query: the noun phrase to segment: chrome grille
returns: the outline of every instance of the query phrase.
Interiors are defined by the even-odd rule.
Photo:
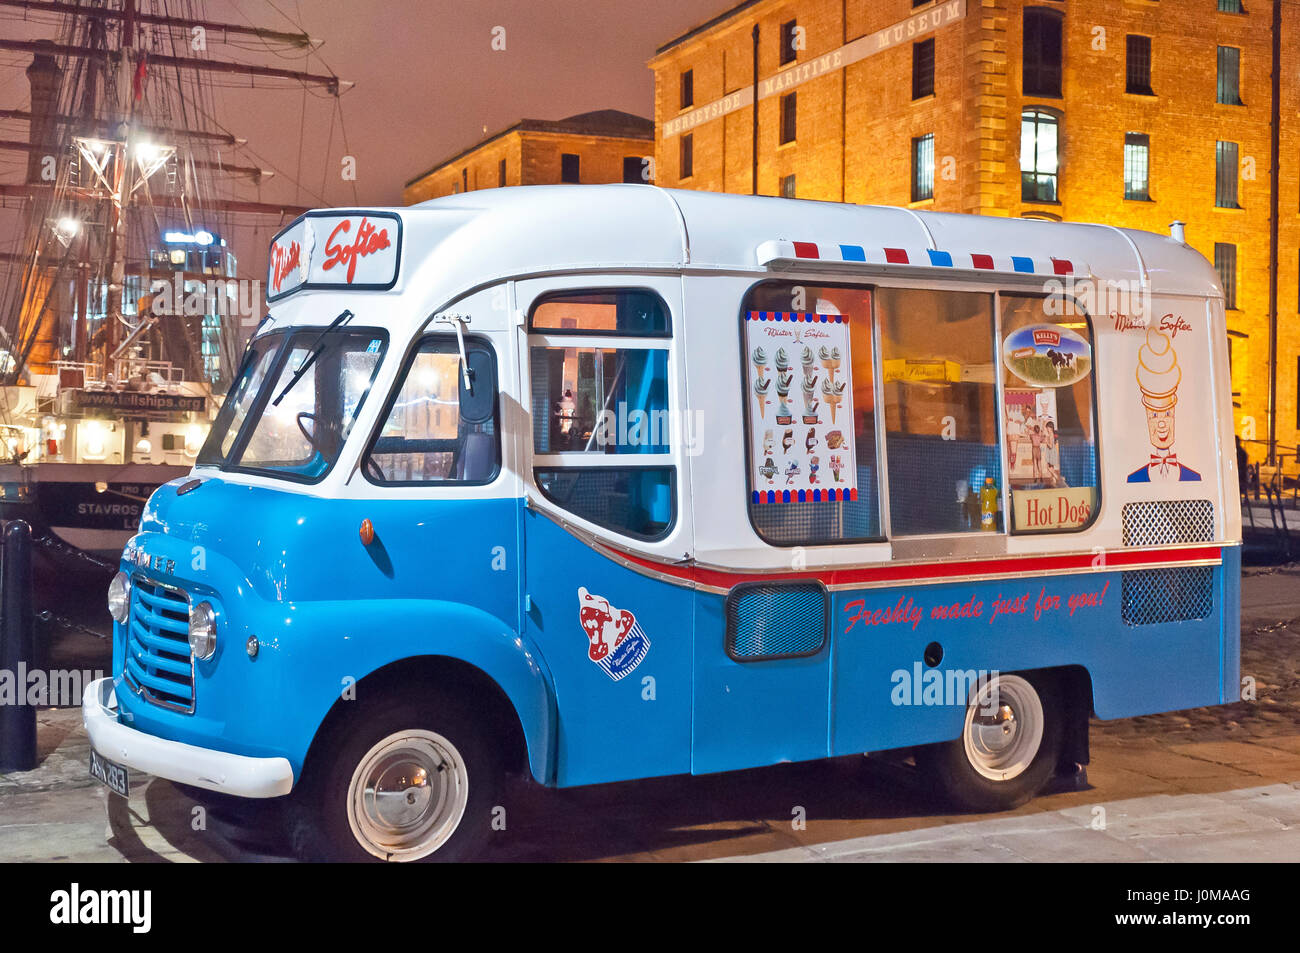
[[[188,638],[189,600],[184,592],[137,575],[132,581],[131,599],[125,658],[125,674],[131,685],[150,701],[165,708],[190,713],[194,711],[194,677]]]
[[[1123,541],[1124,546],[1153,546],[1214,541],[1214,513],[1212,501],[1206,500],[1146,501],[1126,504],[1122,507]]]

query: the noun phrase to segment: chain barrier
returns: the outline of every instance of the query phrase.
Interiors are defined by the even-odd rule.
[[[108,639],[109,635],[91,628],[60,615],[48,609],[42,609],[34,613],[36,619],[45,623],[52,623],[62,628],[75,631],[94,636],[102,640]]]
[[[72,558],[81,560],[101,569],[111,571],[116,569],[116,565],[94,556],[59,540],[48,534],[32,540],[36,543],[62,555]]]

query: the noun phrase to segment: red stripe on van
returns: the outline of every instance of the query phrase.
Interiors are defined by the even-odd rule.
[[[796,257],[804,259],[815,259],[819,258],[819,252],[817,244],[804,242],[794,242],[793,245]]]
[[[1060,275],[1073,273],[1072,262],[1068,260],[1052,258],[1054,273]]]
[[[1053,556],[996,558],[924,564],[885,564],[851,568],[789,573],[762,573],[720,570],[663,563],[623,552],[617,554],[637,565],[688,582],[724,589],[746,582],[784,582],[817,580],[828,586],[883,583],[931,583],[959,577],[1024,577],[1073,570],[1112,571],[1130,566],[1171,565],[1222,559],[1222,547],[1208,546],[1178,550],[1130,549],[1106,551],[1100,566],[1096,562],[1103,554],[1088,553]]]
[[[883,249],[887,263],[902,264],[909,264],[909,257],[906,250],[897,248],[885,248]]]
[[[971,254],[973,268],[980,269],[992,270],[994,266],[992,255],[982,254]]]

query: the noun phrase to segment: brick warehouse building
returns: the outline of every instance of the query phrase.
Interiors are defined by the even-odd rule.
[[[557,120],[524,119],[489,136],[406,182],[402,198],[407,205],[450,194],[491,187],[579,182],[585,183],[646,182],[653,150],[654,128],[650,120],[617,110],[600,110]]]
[[[931,0],[748,0],[661,46],[649,64],[655,75],[656,180],[662,186],[748,193],[753,186],[754,26],[758,27],[757,191],[762,194],[984,214],[1098,222],[1164,232],[1173,220],[1185,221],[1187,240],[1217,266],[1226,290],[1238,432],[1262,441],[1248,445],[1253,460],[1266,457],[1269,431],[1269,320],[1273,8],[1268,0]],[[1280,82],[1279,234],[1276,439],[1280,450],[1297,445],[1300,355],[1300,72],[1283,70]],[[1280,63],[1300,62],[1300,6],[1282,8]]]

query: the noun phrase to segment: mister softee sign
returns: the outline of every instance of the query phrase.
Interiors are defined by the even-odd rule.
[[[267,299],[272,302],[301,289],[326,288],[337,290],[387,290],[395,284],[399,270],[401,238],[401,220],[396,214],[382,212],[356,211],[352,212],[308,213],[278,234],[272,242],[268,265]]]

